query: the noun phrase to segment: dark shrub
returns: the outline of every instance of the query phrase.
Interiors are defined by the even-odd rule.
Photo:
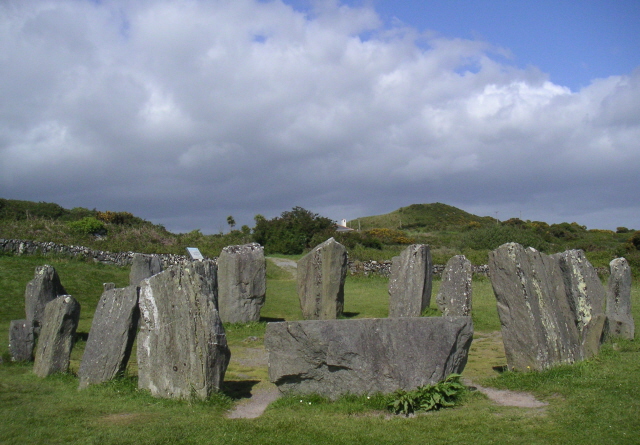
[[[320,216],[300,207],[295,207],[290,211],[285,211],[278,217],[268,220],[260,215],[255,216],[256,224],[254,231],[254,240],[264,247],[265,253],[300,254],[307,248],[312,247],[312,239],[319,233],[334,233],[335,222],[325,217]]]

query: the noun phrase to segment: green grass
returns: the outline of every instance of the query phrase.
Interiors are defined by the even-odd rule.
[[[476,279],[473,283],[473,316],[476,333],[468,365],[463,375],[483,385],[530,392],[549,404],[544,410],[499,406],[477,392],[467,393],[461,406],[410,418],[390,415],[384,408],[385,397],[346,396],[334,403],[317,396],[286,396],[273,403],[259,419],[233,420],[225,418],[224,413],[247,394],[250,387],[266,380],[266,369],[232,363],[227,373],[225,391],[206,401],[180,401],[157,399],[136,388],[135,367],[129,369],[130,377],[77,391],[78,380],[72,373],[40,379],[31,372],[31,364],[0,364],[0,442],[4,444],[228,444],[241,443],[280,444],[284,443],[347,444],[445,443],[516,444],[614,444],[637,443],[640,429],[640,390],[637,382],[640,377],[640,341],[621,341],[605,345],[599,357],[571,366],[563,366],[539,373],[498,373],[491,367],[506,363],[496,336],[499,323],[489,279]],[[91,315],[101,293],[103,281],[111,281],[122,287],[128,282],[128,269],[53,258],[0,256],[0,328],[7,332],[10,319],[24,318],[24,289],[37,265],[48,263],[56,268],[63,284],[83,305],[82,332],[88,332]],[[234,357],[250,357],[251,350],[262,349],[266,320],[278,319],[295,320],[301,318],[295,283],[288,273],[270,264],[268,268],[268,291],[262,322],[226,325],[227,338]],[[380,277],[350,277],[345,284],[345,310],[350,317],[385,317],[388,310],[387,280]],[[636,320],[640,320],[640,287],[636,281],[632,289],[633,311]],[[79,343],[72,356],[78,362],[83,344]],[[431,310],[440,281],[435,279]],[[6,343],[1,343],[0,352],[6,352]]]
[[[397,229],[406,228],[411,229],[420,228],[428,230],[440,230],[445,229],[450,226],[465,226],[472,222],[476,222],[483,225],[492,223],[496,220],[490,217],[480,217],[468,213],[455,207],[440,203],[433,203],[431,204],[415,204],[405,207],[400,208],[387,214],[359,218],[348,222],[348,226],[355,229],[367,230],[373,228],[382,228]]]

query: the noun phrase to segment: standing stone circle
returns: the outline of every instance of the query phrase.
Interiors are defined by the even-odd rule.
[[[631,313],[631,285],[632,279],[630,266],[625,258],[616,258],[610,262],[610,267],[611,273],[608,284],[606,311],[607,320],[606,325],[606,336],[611,337],[621,337],[627,339],[634,339],[635,327],[633,317]]]
[[[304,319],[315,320],[322,320],[335,319],[342,315],[344,303],[344,286],[347,270],[347,253],[346,248],[332,237],[323,243],[319,245],[298,261],[297,266],[297,290]]]
[[[595,269],[587,259],[582,250],[569,250],[551,256],[559,261],[569,304],[574,316],[584,353],[584,357],[588,358],[597,354],[600,346],[606,317],[605,313],[606,293]]]
[[[442,273],[440,287],[436,299],[437,305],[443,316],[471,316],[472,304],[472,266],[470,261],[463,255],[456,255],[448,261]]]
[[[139,321],[138,292],[139,288],[134,284],[125,288],[116,288],[105,291],[102,295],[96,309],[78,374],[80,380],[79,390],[90,385],[111,380],[125,371],[132,349]]]
[[[80,316],[80,305],[71,295],[62,295],[53,300],[46,305],[40,333],[36,350],[33,372],[40,377],[45,377],[55,373],[64,373],[68,371],[71,353],[74,343],[74,339]]]
[[[44,316],[45,306],[51,301],[62,295],[67,294],[61,283],[55,268],[49,265],[35,267],[35,274],[33,279],[27,284],[25,292],[25,303],[26,319],[31,322],[37,336],[40,330]]]
[[[209,259],[171,267],[141,282],[139,300],[141,320],[137,346],[138,372],[138,386],[151,391],[153,396],[166,398],[206,398],[221,388],[231,354],[227,344],[225,332],[217,310],[217,271],[215,263]]]
[[[13,361],[32,361],[35,342],[35,336],[33,327],[30,321],[24,319],[22,320],[14,320],[10,322],[9,337],[9,351]]]
[[[137,253],[133,255],[131,268],[129,278],[130,285],[139,286],[141,281],[154,275],[162,271],[162,263],[160,257],[156,255],[149,255]]]
[[[496,298],[506,356],[509,368],[522,371],[531,370],[542,370],[558,364],[571,363],[584,359],[584,354],[574,316],[568,301],[561,269],[557,259],[539,252],[532,248],[525,248],[515,243],[507,243],[489,253],[490,278]]]
[[[220,318],[223,322],[234,323],[244,323],[260,320],[260,311],[264,304],[266,291],[266,263],[263,247],[256,243],[224,247],[217,261],[218,269],[218,305]]]
[[[429,245],[419,244],[409,245],[399,256],[393,258],[388,290],[389,294],[389,317],[420,317],[422,313],[430,304],[432,289],[432,263]]]
[[[399,389],[411,390],[423,385],[437,383],[452,373],[461,373],[465,367],[473,335],[471,317],[419,317],[415,318],[399,318],[301,321],[268,323],[265,334],[264,343],[269,353],[269,378],[281,391],[306,394],[317,393],[334,399],[344,394],[358,394],[389,393]]]

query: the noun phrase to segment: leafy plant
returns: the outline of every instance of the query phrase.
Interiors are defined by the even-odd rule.
[[[466,388],[460,381],[461,376],[458,374],[451,374],[445,380],[434,385],[424,385],[412,391],[400,390],[395,391],[390,397],[388,403],[389,410],[396,414],[408,415],[418,411],[425,411],[438,410],[445,407],[450,407],[456,405]]]
[[[132,225],[137,224],[139,225],[144,222],[141,218],[136,217],[129,212],[122,212],[104,211],[106,212],[96,211],[96,218],[101,221],[108,223],[122,225]]]
[[[67,225],[76,233],[84,235],[97,234],[106,234],[106,230],[103,222],[100,221],[93,217],[86,217],[78,221],[71,222]]]

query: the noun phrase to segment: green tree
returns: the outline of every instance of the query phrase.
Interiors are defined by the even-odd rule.
[[[307,248],[312,247],[310,244],[315,235],[324,232],[328,234],[333,231],[335,222],[305,209],[301,207],[295,207],[290,211],[285,211],[278,217],[268,220],[261,215],[255,217],[256,225],[254,229],[254,240],[265,247],[265,253],[300,254]]]
[[[229,215],[227,218],[227,222],[230,227],[230,229],[233,229],[235,227],[236,223],[234,218],[232,217],[234,216]]]

